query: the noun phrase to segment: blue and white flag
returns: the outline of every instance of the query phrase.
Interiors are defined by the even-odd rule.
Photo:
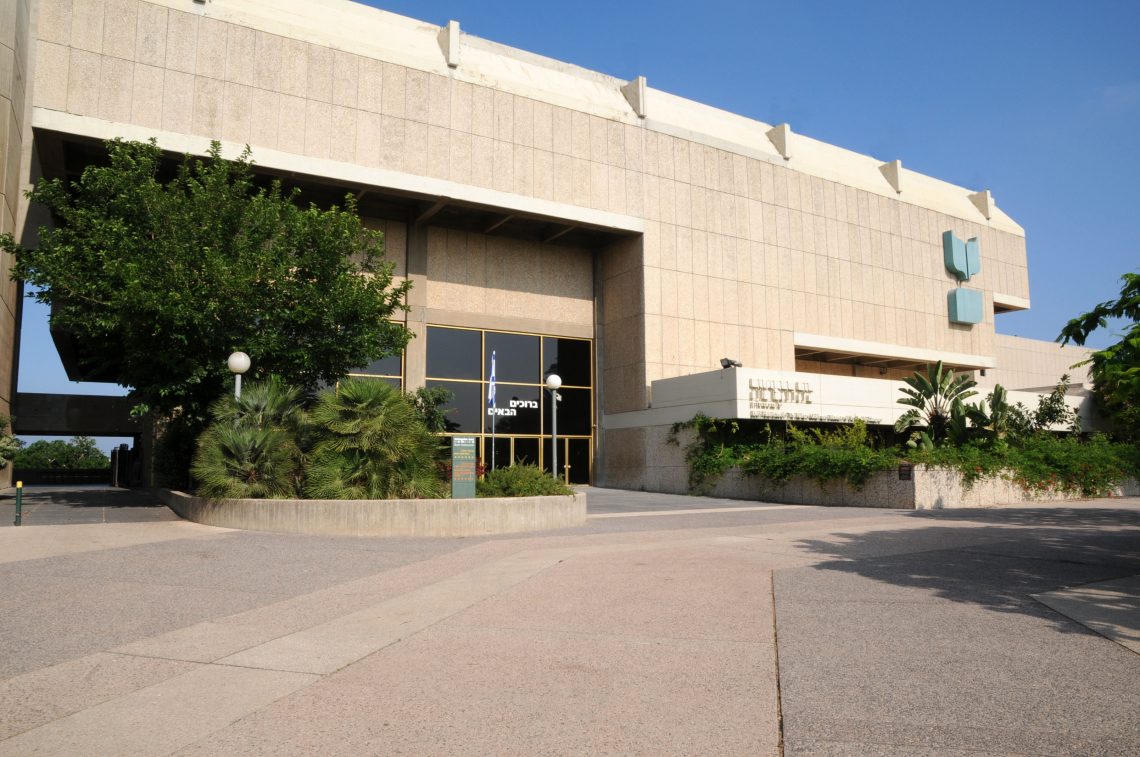
[[[491,359],[490,380],[488,389],[487,406],[493,411],[496,407],[496,352],[492,351]]]

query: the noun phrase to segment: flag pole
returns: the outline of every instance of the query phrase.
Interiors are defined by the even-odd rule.
[[[491,368],[489,390],[489,403],[492,420],[491,424],[492,430],[491,471],[496,469],[496,435],[495,426],[497,418],[496,377],[496,353],[493,349],[491,359]]]

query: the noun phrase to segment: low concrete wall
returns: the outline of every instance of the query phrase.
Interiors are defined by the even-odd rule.
[[[212,526],[263,531],[325,535],[398,537],[460,537],[538,531],[583,525],[586,520],[586,495],[503,498],[406,500],[282,500],[248,499],[211,500],[162,489],[159,494],[172,510],[185,519]]]
[[[711,492],[713,496],[794,504],[901,509],[943,509],[999,506],[1048,501],[1074,501],[1088,498],[1057,491],[1027,492],[1015,483],[1001,478],[985,479],[967,488],[958,470],[915,465],[910,481],[900,481],[897,470],[883,471],[873,475],[863,488],[855,491],[842,481],[832,481],[822,485],[811,479],[795,478],[781,486],[761,478],[745,476],[738,470],[731,470],[721,477]],[[1108,496],[1140,496],[1140,487],[1134,479],[1111,491]]]

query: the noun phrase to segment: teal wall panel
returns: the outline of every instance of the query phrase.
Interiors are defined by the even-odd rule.
[[[949,319],[952,323],[969,324],[977,324],[983,321],[983,296],[980,290],[957,288],[948,293],[948,303]]]

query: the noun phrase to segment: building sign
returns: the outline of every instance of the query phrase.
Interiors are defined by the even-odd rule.
[[[476,438],[471,436],[453,436],[452,441],[452,498],[472,498],[476,496],[475,486],[477,474],[477,447]]]
[[[852,423],[858,418],[871,423],[882,422],[877,417],[837,414],[818,405],[819,387],[814,380],[784,380],[749,377],[748,382],[748,396],[749,418],[786,421],[813,422]]]

